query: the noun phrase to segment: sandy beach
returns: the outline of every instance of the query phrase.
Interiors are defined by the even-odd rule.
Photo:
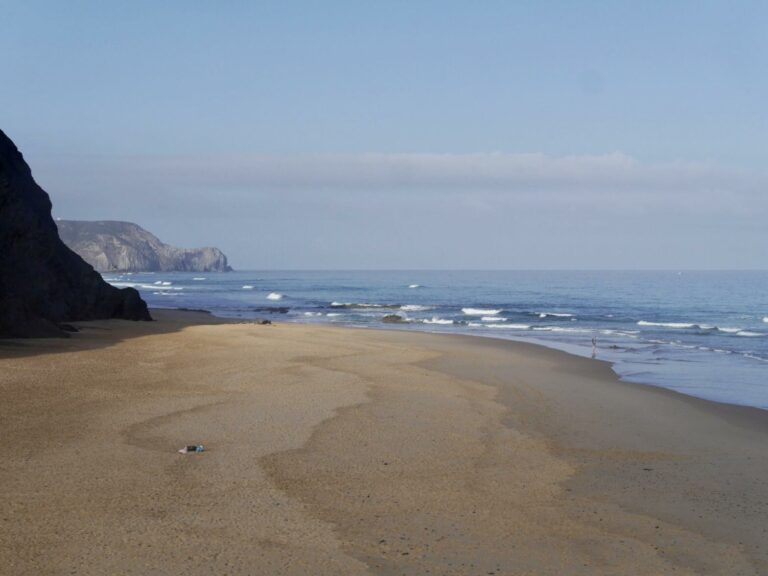
[[[82,323],[73,338],[1,342],[0,347],[0,436],[3,445],[0,466],[0,573],[10,575],[108,574],[421,575],[768,574],[768,412],[702,401],[657,388],[620,382],[606,363],[526,344],[473,337],[290,324],[228,323],[202,313],[155,311],[156,322],[107,321]],[[176,450],[189,443],[206,445],[203,454],[180,455]]]

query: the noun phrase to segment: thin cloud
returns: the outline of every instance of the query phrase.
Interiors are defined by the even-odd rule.
[[[766,180],[762,175],[747,174],[699,163],[644,163],[622,153],[558,157],[539,154],[480,153],[476,154],[413,154],[379,154],[304,156],[164,156],[111,158],[95,157],[79,163],[83,171],[79,179],[85,181],[120,180],[160,189],[180,187],[213,189],[265,190],[417,190],[422,189],[525,192],[568,191],[692,192],[703,193],[763,191]],[[66,166],[69,178],[79,178],[72,172],[75,163],[68,159]]]

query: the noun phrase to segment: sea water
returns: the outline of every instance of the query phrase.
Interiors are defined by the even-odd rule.
[[[163,273],[103,274],[112,285],[136,287],[151,307],[204,309],[222,317],[267,318],[276,321],[337,324],[364,327],[466,334],[534,342],[590,357],[596,337],[598,358],[612,362],[614,369],[624,380],[661,386],[701,398],[768,409],[768,271],[274,271],[222,273]],[[395,314],[403,319],[398,324],[384,323],[383,317]]]

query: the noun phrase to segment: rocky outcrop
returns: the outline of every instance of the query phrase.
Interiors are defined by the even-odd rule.
[[[189,249],[179,248],[165,244],[152,234],[134,223],[117,221],[87,221],[57,220],[60,236],[67,245],[100,272],[175,271],[206,272],[218,272],[231,271],[227,258],[219,249],[210,247]]]
[[[136,290],[129,288],[120,290],[107,284],[96,271],[62,242],[51,214],[51,204],[48,194],[36,184],[28,166],[12,141],[0,130],[0,337],[66,336],[61,324],[71,321],[116,318],[135,320],[151,320],[147,307]]]

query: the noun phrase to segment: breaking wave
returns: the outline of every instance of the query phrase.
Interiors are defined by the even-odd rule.
[[[454,321],[449,319],[445,319],[437,317],[433,317],[430,319],[425,319],[421,320],[422,323],[427,324],[452,325]]]
[[[660,327],[678,329],[687,329],[700,328],[699,324],[691,323],[669,322],[654,322],[641,320],[636,323],[640,326],[656,327]]]
[[[503,310],[499,309],[490,309],[468,308],[462,308],[462,312],[466,315],[475,316],[489,316],[498,314]]]
[[[330,305],[333,308],[356,309],[401,309],[401,304],[388,304],[366,303],[345,303],[333,301]]]
[[[568,313],[546,312],[542,312],[538,313],[538,318],[555,317],[567,318],[571,318],[575,315],[574,314]]]

